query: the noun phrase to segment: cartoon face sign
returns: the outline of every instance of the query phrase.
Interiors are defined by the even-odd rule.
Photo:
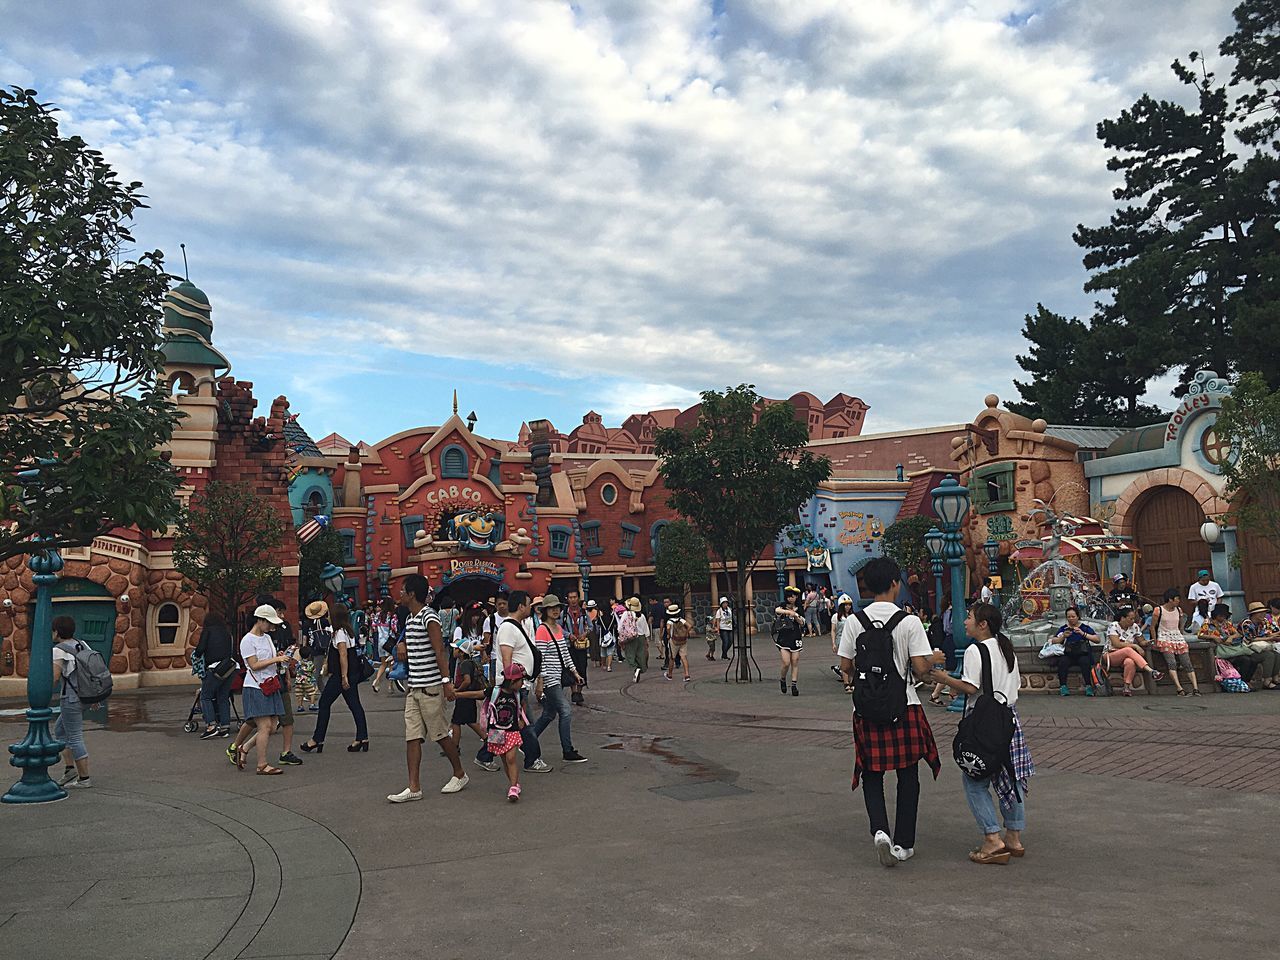
[[[449,522],[452,535],[464,549],[479,551],[492,551],[496,545],[493,539],[498,526],[496,515],[484,514],[477,511],[467,511],[456,515]]]

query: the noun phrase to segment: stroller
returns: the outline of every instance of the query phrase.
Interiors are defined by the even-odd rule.
[[[228,699],[230,708],[231,717],[235,725],[240,726],[243,722],[237,707],[235,695],[242,690],[245,673],[244,667],[240,667],[236,671]],[[186,721],[183,726],[184,733],[195,733],[200,727],[200,721],[196,718],[201,715],[201,690],[197,689]],[[203,680],[205,672],[205,666],[203,657],[192,657],[192,673]]]

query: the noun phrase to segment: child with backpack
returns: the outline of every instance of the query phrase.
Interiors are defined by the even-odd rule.
[[[838,648],[842,673],[853,676],[853,726],[855,753],[852,786],[855,791],[861,783],[878,862],[888,868],[913,857],[919,796],[919,762],[924,759],[937,779],[941,764],[933,734],[908,673],[922,679],[929,677],[934,663],[942,663],[942,651],[934,652],[918,617],[904,613],[895,603],[901,584],[901,570],[891,558],[876,557],[863,568],[863,581],[874,596],[874,601],[847,621]],[[885,773],[895,770],[897,781],[896,821],[891,837],[884,793]]]
[[[666,610],[667,620],[666,627],[669,652],[664,672],[665,679],[671,680],[675,666],[682,666],[684,683],[690,682],[687,642],[691,632],[690,624],[684,617],[680,607],[673,603]]]
[[[966,710],[957,732],[953,754],[962,771],[965,797],[983,835],[983,843],[968,856],[976,864],[1003,865],[1026,854],[1020,835],[1025,828],[1025,799],[1029,778],[1036,772],[1016,710],[1021,677],[1011,641],[1001,632],[1002,615],[995,605],[981,602],[968,612],[964,627],[972,641],[965,651],[961,678],[956,679],[938,670],[937,680],[968,698]],[[1005,829],[1001,837],[991,793],[994,787]]]
[[[487,733],[478,720],[478,703],[485,699],[488,693],[482,665],[479,660],[482,648],[480,642],[474,638],[457,639],[453,645],[456,652],[453,679],[455,697],[451,723],[451,735],[455,745],[460,744],[462,726],[469,726],[483,741]]]
[[[522,743],[521,730],[529,724],[522,708],[520,697],[526,674],[523,666],[519,661],[514,660],[504,668],[503,680],[492,699],[485,704],[488,723],[486,742],[488,752],[496,758],[500,756],[510,784],[507,796],[510,802],[517,802],[522,794],[519,779],[520,765],[517,761],[517,749]]]

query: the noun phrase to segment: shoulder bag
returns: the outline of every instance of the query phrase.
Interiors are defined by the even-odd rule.
[[[561,665],[560,681],[560,685],[567,688],[572,686],[576,683],[577,675],[572,671],[568,669],[564,661],[561,651],[561,644],[557,642],[555,638],[547,627],[543,626],[539,628],[539,632],[545,631],[548,639],[548,643],[555,649],[557,659]]]

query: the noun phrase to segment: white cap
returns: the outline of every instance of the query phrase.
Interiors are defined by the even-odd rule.
[[[262,604],[257,607],[254,612],[255,619],[263,619],[275,625],[281,625],[283,622],[272,605],[268,604]]]
[[[722,596],[719,599],[719,603],[722,604],[730,602],[728,597]]]

